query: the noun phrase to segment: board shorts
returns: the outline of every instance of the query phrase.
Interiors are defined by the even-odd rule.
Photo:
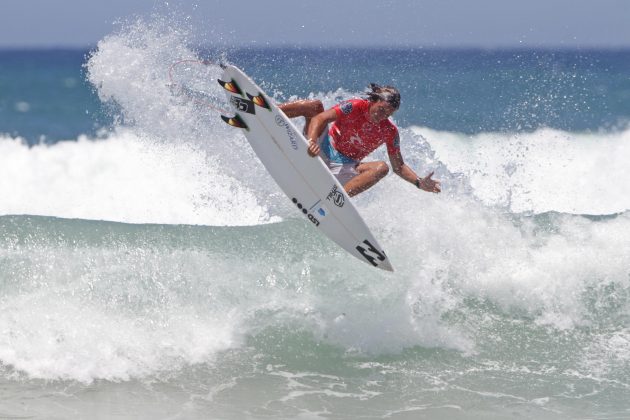
[[[320,152],[320,156],[331,172],[338,180],[343,185],[359,174],[355,168],[359,165],[360,161],[352,159],[342,154],[334,148],[327,130],[326,130],[319,139]]]

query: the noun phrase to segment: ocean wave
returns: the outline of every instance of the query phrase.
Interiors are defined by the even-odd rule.
[[[516,351],[529,351],[520,343],[580,340],[576,355],[597,351],[603,344],[619,345],[614,332],[624,328],[629,306],[630,242],[625,234],[630,226],[630,213],[597,220],[566,214],[551,214],[515,220],[469,205],[457,207],[449,200],[438,200],[415,207],[410,196],[399,202],[397,220],[383,219],[381,206],[366,203],[367,218],[381,220],[376,232],[385,239],[397,273],[382,273],[354,260],[300,219],[256,226],[230,227],[145,225],[27,216],[0,216],[1,301],[4,309],[0,317],[0,361],[5,367],[35,378],[92,381],[96,379],[125,380],[158,376],[199,364],[211,365],[229,349],[248,354],[247,346],[260,346],[259,351],[283,353],[320,342],[351,355],[392,355],[418,347],[454,350],[463,354],[505,354],[507,363]],[[285,345],[270,345],[271,336]],[[581,341],[586,326],[590,335]]]
[[[0,137],[0,193],[3,197],[0,207],[0,214],[26,214],[139,223],[199,224],[208,225],[251,225],[280,220],[293,214],[282,194],[255,156],[234,157],[226,148],[213,148],[214,135],[205,143],[164,142],[142,136],[130,129],[119,129],[103,138],[95,139],[85,136],[51,145],[29,146],[19,138]],[[547,129],[528,134],[487,133],[469,137],[455,133],[436,132],[426,128],[401,129],[403,152],[406,160],[421,176],[432,170],[443,183],[444,194],[473,198],[488,206],[513,213],[541,214],[552,212],[582,215],[608,215],[621,213],[630,208],[630,183],[626,182],[625,162],[630,158],[630,130],[613,133],[576,134]],[[235,130],[220,139],[252,152],[240,132]],[[381,200],[384,194],[377,188],[364,195],[371,200]],[[373,157],[387,160],[385,153],[379,150]]]

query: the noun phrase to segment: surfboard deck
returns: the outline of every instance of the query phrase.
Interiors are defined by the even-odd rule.
[[[242,129],[249,143],[267,170],[278,185],[294,204],[299,212],[333,241],[358,259],[380,269],[394,271],[386,254],[373,235],[353,204],[342,186],[319,157],[313,158],[307,154],[308,143],[303,135],[283,112],[278,108],[264,91],[259,87],[240,69],[232,65],[226,65],[218,82],[225,90],[229,101],[234,109],[234,116],[220,116],[226,123]]]

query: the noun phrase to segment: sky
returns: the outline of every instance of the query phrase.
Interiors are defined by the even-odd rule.
[[[116,23],[142,18],[149,19],[156,13],[190,25],[196,43],[205,45],[260,46],[394,46],[478,48],[630,48],[630,0],[316,0],[243,0],[237,1],[137,0],[0,0],[0,48],[92,47],[101,39],[116,30]]]

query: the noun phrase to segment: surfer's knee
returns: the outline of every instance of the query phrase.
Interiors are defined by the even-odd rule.
[[[282,110],[289,118],[293,118],[301,116],[309,119],[324,111],[323,103],[319,100],[299,100],[292,102],[286,103],[279,105],[280,110]]]
[[[319,100],[312,100],[311,105],[310,105],[312,109],[310,110],[314,113],[310,116],[313,117],[323,112],[324,112],[324,108],[323,103]]]
[[[377,161],[375,167],[375,174],[379,179],[384,177],[388,175],[390,169],[388,165],[383,161]]]
[[[301,102],[301,115],[309,119],[310,119],[323,112],[324,112],[324,107],[321,100],[305,100]]]

